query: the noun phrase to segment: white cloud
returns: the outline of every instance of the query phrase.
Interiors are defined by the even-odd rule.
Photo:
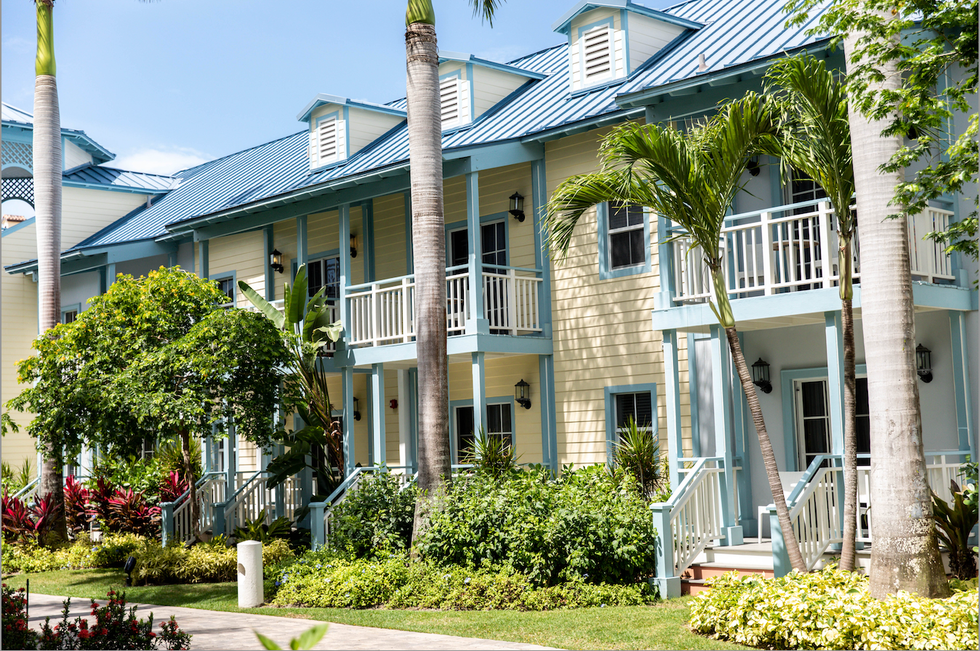
[[[212,159],[201,152],[192,149],[184,148],[156,149],[144,148],[121,156],[107,164],[122,169],[142,172],[162,174],[172,174],[178,171],[206,162]]]

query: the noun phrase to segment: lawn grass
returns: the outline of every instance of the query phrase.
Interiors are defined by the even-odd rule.
[[[174,585],[124,588],[129,602],[304,618],[353,625],[529,643],[567,649],[739,649],[744,647],[695,635],[687,627],[689,598],[660,602],[653,606],[592,608],[543,612],[475,611],[361,610],[306,608],[278,608],[238,609],[237,604],[237,583]],[[125,577],[121,570],[95,569],[91,570],[71,570],[5,577],[4,582],[13,587],[22,587],[30,577],[32,592],[86,599],[104,599],[108,589],[123,587]]]

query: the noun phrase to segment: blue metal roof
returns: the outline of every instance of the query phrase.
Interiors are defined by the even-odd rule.
[[[77,187],[93,187],[101,189],[108,189],[150,193],[155,194],[167,192],[176,187],[179,181],[175,177],[124,170],[109,167],[86,164],[66,171],[63,177],[63,185]]]
[[[703,24],[703,28],[690,32],[688,37],[635,71],[629,79],[590,91],[571,93],[568,81],[568,44],[564,43],[511,61],[508,65],[547,76],[539,81],[531,80],[471,124],[443,135],[443,149],[450,154],[471,148],[510,141],[542,140],[573,129],[583,129],[633,115],[640,109],[630,107],[630,100],[679,83],[705,83],[714,75],[824,40],[804,34],[818,17],[816,12],[809,24],[786,30],[781,10],[785,0],[691,0],[663,11],[685,20]],[[180,185],[151,206],[87,242],[87,246],[98,246],[167,235],[167,227],[218,213],[227,214],[259,202],[276,201],[311,191],[321,191],[358,178],[408,167],[408,129],[404,122],[340,164],[310,173],[307,130],[176,173]],[[698,73],[698,54],[705,54],[708,72]],[[404,98],[385,104],[388,109],[404,110]]]
[[[63,127],[61,131],[63,135],[92,156],[96,163],[103,163],[114,159],[115,155],[96,142],[83,131]],[[3,102],[0,111],[0,116],[3,124],[33,131],[34,119],[32,114]]]
[[[334,95],[326,94],[319,94],[307,104],[297,117],[297,121],[308,121],[311,113],[320,106],[327,104],[335,104],[343,106],[350,106],[389,114],[404,118],[406,115],[405,109],[398,109],[388,105],[374,103],[361,100],[354,100]]]
[[[516,66],[492,61],[474,56],[475,55],[439,50],[439,63],[453,61],[471,64],[522,76],[533,79],[542,79],[546,75]]]
[[[652,18],[691,29],[700,29],[702,24],[667,12],[653,9],[640,5],[629,0],[580,0],[576,5],[562,16],[553,26],[554,31],[565,34],[569,33],[571,23],[576,16],[584,12],[597,8],[619,8]]]

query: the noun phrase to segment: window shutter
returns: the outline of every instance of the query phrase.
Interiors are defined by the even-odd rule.
[[[470,82],[467,80],[457,80],[457,92],[459,111],[457,125],[469,124],[471,113],[470,98]]]
[[[347,157],[347,149],[346,134],[347,128],[345,120],[335,120],[335,127],[336,149],[335,155],[333,160],[345,160]]]
[[[613,68],[612,53],[612,30],[607,27],[598,27],[583,33],[583,77],[586,84],[600,81],[612,75]]]

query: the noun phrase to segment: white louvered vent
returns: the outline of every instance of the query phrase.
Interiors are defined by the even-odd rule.
[[[582,33],[577,47],[570,50],[570,58],[572,74],[572,91],[585,88],[626,76],[625,57],[625,32],[608,26],[599,26]]]
[[[346,159],[346,121],[329,118],[318,123],[315,130],[311,131],[309,150],[311,169]]]
[[[441,81],[440,86],[441,120],[443,130],[467,124],[471,121],[470,96],[470,82],[456,77],[449,77]]]

